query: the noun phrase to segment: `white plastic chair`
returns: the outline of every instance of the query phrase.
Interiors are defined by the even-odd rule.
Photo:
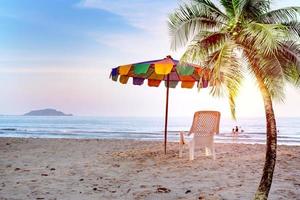
[[[214,111],[197,111],[199,112],[195,112],[192,126],[189,132],[180,132],[179,151],[179,157],[182,157],[183,150],[185,145],[187,145],[189,149],[189,158],[190,160],[194,160],[194,156],[195,148],[201,148],[205,147],[205,152],[206,156],[212,155],[212,156],[215,161],[214,135],[219,133],[220,116],[220,112]]]

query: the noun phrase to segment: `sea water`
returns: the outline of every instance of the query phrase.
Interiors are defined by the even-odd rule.
[[[162,141],[164,132],[164,119],[159,117],[86,117],[70,116],[56,117],[24,116],[0,116],[0,137],[44,138],[64,138],[87,139],[128,139],[143,140]],[[244,118],[237,121],[233,121],[228,119],[221,119],[220,130],[220,134],[216,135],[215,141],[219,142],[258,143],[265,143],[266,135],[265,118]],[[300,145],[300,118],[277,118],[278,138],[278,144]],[[168,141],[178,141],[179,131],[188,131],[192,122],[192,118],[185,117],[169,118],[168,131]],[[235,126],[244,131],[235,138],[231,135],[232,129]]]

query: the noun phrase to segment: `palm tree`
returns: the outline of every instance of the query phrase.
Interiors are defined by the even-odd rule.
[[[271,0],[218,0],[224,9],[218,8],[214,3],[209,0],[191,0],[191,2],[183,4],[169,16],[169,26],[171,37],[171,46],[173,50],[183,47],[187,48],[181,59],[181,62],[193,62],[205,66],[211,70],[211,81],[213,86],[210,93],[214,96],[227,95],[229,100],[232,115],[235,120],[235,100],[239,92],[240,86],[245,73],[252,75],[256,81],[262,96],[265,110],[266,122],[266,135],[267,139],[266,146],[266,154],[262,177],[254,199],[267,199],[271,186],[276,160],[277,136],[275,115],[273,109],[273,100],[278,100],[282,101],[284,98],[284,84],[287,82],[300,87],[300,23],[299,21],[300,7],[290,7],[274,10],[270,10],[270,6]]]

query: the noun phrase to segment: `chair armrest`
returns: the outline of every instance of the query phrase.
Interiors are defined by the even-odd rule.
[[[180,131],[180,134],[187,135],[189,134],[189,131]]]
[[[180,134],[180,141],[178,141],[182,144],[183,144],[187,143],[185,142],[185,138],[189,141],[193,139],[194,135],[193,133],[185,131],[181,131]]]

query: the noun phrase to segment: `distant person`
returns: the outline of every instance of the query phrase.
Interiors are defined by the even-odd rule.
[[[237,134],[239,134],[239,129],[237,125],[235,128],[235,134],[239,135]]]
[[[232,142],[235,143],[237,139],[238,134],[237,133],[238,130],[235,129],[238,127],[233,127],[232,130]]]
[[[232,134],[234,137],[235,133],[235,128],[233,128],[232,130]]]

